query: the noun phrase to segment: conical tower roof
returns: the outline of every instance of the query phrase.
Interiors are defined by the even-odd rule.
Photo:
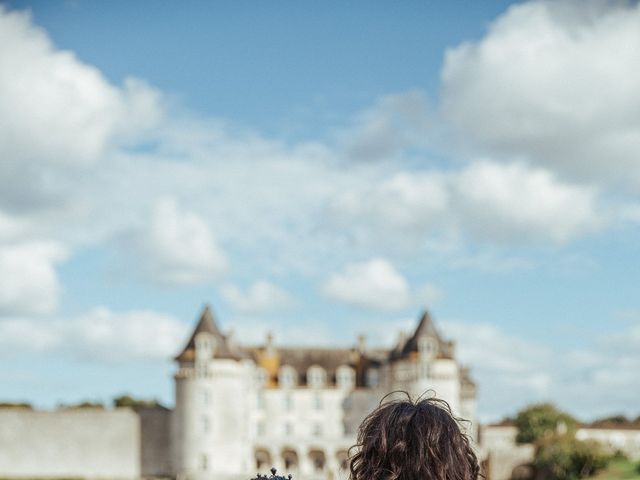
[[[244,352],[237,351],[231,347],[226,336],[220,331],[212,311],[211,307],[207,304],[204,308],[199,320],[183,351],[174,359],[178,361],[192,361],[195,357],[195,339],[198,334],[204,332],[211,334],[216,338],[216,347],[214,353],[213,358],[225,358],[238,360],[245,357]]]
[[[447,346],[436,328],[429,312],[425,310],[420,318],[420,320],[416,329],[409,339],[403,345],[399,345],[398,348],[391,352],[390,356],[392,360],[405,357],[414,352],[418,352],[419,350],[418,340],[423,337],[430,337],[436,340],[439,350],[443,352],[447,350]]]

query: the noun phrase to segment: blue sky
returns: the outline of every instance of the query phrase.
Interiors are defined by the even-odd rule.
[[[401,329],[411,329],[426,306],[446,335],[457,340],[460,360],[469,365],[479,386],[481,418],[498,419],[533,401],[550,400],[586,419],[617,412],[637,416],[640,372],[639,246],[640,148],[640,12],[637,5],[621,2],[279,2],[174,2],[9,2],[0,11],[0,145],[0,285],[1,399],[32,402],[43,407],[85,399],[105,401],[123,392],[172,402],[171,362],[205,302],[211,303],[223,327],[242,343],[258,343],[270,329],[281,344],[346,344],[365,332],[370,344],[392,345]]]

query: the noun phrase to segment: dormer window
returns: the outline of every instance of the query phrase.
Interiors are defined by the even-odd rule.
[[[268,372],[263,368],[258,368],[256,372],[256,382],[258,387],[265,387],[268,381]]]
[[[280,368],[278,377],[278,381],[281,388],[292,388],[296,386],[297,382],[297,374],[295,369],[290,366],[286,365]]]
[[[307,383],[309,387],[315,388],[319,388],[325,386],[326,382],[326,371],[321,367],[317,366],[313,366],[308,369],[307,374]]]
[[[336,372],[336,383],[338,388],[342,388],[346,389],[353,388],[355,384],[355,373],[353,369],[349,366],[343,365],[338,368]]]
[[[429,337],[425,336],[418,339],[418,348],[421,355],[428,358],[433,358],[436,354],[437,348],[437,344],[434,338]]]
[[[215,349],[215,338],[210,334],[206,332],[201,332],[196,336],[195,341],[196,359],[209,359],[213,356]]]

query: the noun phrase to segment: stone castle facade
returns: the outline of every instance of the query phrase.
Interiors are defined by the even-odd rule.
[[[210,309],[206,307],[186,346],[176,358],[178,366],[175,376],[175,407],[172,417],[172,461],[174,473],[178,478],[203,479],[213,476],[245,477],[257,471],[266,472],[271,466],[307,478],[317,476],[342,477],[347,467],[348,450],[355,442],[358,425],[386,394],[403,389],[414,397],[429,392],[447,401],[456,415],[471,421],[469,434],[476,438],[476,388],[467,370],[456,361],[454,343],[443,339],[427,311],[422,315],[414,332],[403,338],[391,349],[368,349],[362,337],[353,348],[284,348],[276,346],[270,336],[262,346],[250,347],[237,345],[221,332]]]

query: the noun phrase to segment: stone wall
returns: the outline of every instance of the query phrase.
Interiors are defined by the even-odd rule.
[[[141,458],[140,462],[141,466],[141,475],[144,477],[167,477],[171,476],[173,472],[171,454],[171,410],[159,406],[139,409],[138,414],[140,418],[141,438]]]
[[[636,460],[640,459],[640,428],[625,428],[625,426],[621,426],[616,428],[581,427],[576,434],[577,438],[583,440],[594,440],[600,442],[609,452],[614,453],[618,451],[622,452],[632,460]]]
[[[103,410],[99,409],[85,409],[53,411],[35,411],[16,409],[0,409],[0,478],[55,478],[68,477],[123,479],[132,479],[140,477],[140,423],[138,415],[129,409]]]

